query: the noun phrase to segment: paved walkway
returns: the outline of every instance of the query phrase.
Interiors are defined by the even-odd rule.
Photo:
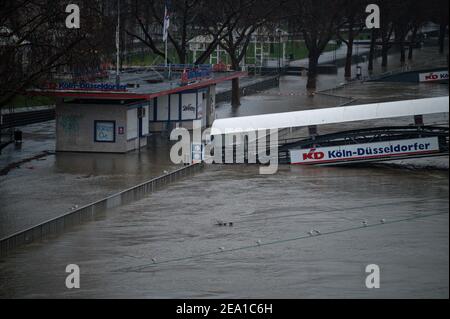
[[[347,52],[347,46],[345,43],[336,50],[324,52],[319,59],[319,64],[333,64],[336,60],[345,59]],[[368,54],[370,50],[370,47],[366,45],[355,45],[353,52],[353,56],[357,56],[361,55]],[[289,66],[296,67],[303,67],[307,68],[309,64],[308,58],[299,60],[291,61]]]

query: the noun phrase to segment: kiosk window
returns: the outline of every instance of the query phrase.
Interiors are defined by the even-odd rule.
[[[95,121],[95,142],[111,143],[115,143],[116,136],[115,135],[115,128],[116,124],[115,121]]]

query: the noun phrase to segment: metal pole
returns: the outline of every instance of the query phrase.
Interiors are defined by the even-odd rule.
[[[116,85],[119,86],[120,84],[120,0],[118,0],[117,3],[117,8],[118,12],[117,19],[116,40]]]
[[[278,74],[282,73],[281,72],[281,31],[279,31],[278,36],[279,36],[278,39],[279,40],[278,43]]]
[[[141,152],[141,136],[142,118],[142,114],[143,110],[144,109],[140,108],[137,110],[138,116],[138,154],[142,153]]]
[[[167,69],[168,65],[168,38],[167,40],[168,36],[167,35],[165,42],[165,66]]]

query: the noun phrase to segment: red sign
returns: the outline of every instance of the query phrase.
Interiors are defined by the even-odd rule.
[[[303,154],[303,159],[304,161],[309,160],[320,160],[324,158],[325,156],[326,155],[322,152],[316,152],[316,149],[312,149],[307,153]]]

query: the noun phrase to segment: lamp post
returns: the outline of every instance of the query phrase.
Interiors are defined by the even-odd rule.
[[[117,88],[120,84],[120,0],[118,0],[117,3],[117,8],[118,12],[117,17],[116,36],[116,82]]]
[[[278,35],[278,74],[282,73],[281,72],[281,39],[282,31],[281,29],[277,29],[276,31]]]

